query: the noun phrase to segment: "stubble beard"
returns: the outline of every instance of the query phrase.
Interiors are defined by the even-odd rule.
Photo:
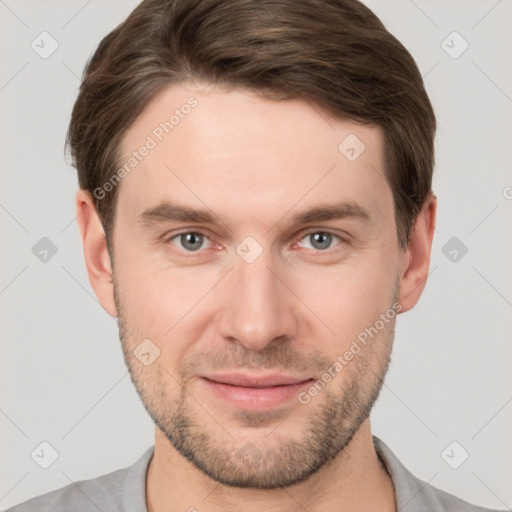
[[[117,284],[114,278],[114,296],[117,308],[119,333],[125,361],[134,385],[146,410],[155,424],[179,453],[214,481],[234,488],[273,489],[289,486],[303,481],[321,469],[345,449],[369,415],[379,395],[389,366],[394,333],[394,319],[381,334],[378,340],[371,341],[374,345],[365,347],[333,380],[332,385],[326,387],[307,405],[298,405],[299,414],[306,407],[311,408],[308,419],[299,440],[282,434],[297,411],[289,406],[290,411],[238,411],[234,413],[240,425],[246,427],[267,426],[273,422],[276,426],[269,437],[256,436],[252,441],[228,434],[228,429],[219,424],[204,410],[209,408],[207,402],[202,407],[187,387],[189,381],[177,379],[166,369],[160,365],[145,367],[134,357],[133,350],[143,338],[130,324]],[[168,395],[168,382],[173,378],[183,383],[178,396],[174,398]],[[274,360],[287,360],[278,345],[274,354]],[[326,368],[327,359],[319,357],[313,366]],[[254,362],[253,354],[246,353],[242,360]],[[239,367],[259,367],[254,364],[245,365]],[[262,363],[262,367],[279,367]],[[313,363],[305,363],[309,369]]]

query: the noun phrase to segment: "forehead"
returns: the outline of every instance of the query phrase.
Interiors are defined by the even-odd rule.
[[[387,214],[392,202],[392,195],[384,176],[383,143],[380,129],[330,117],[316,105],[300,100],[276,101],[262,98],[253,93],[188,83],[170,87],[157,95],[146,107],[127,132],[122,142],[120,167],[124,166],[127,171],[119,186],[118,211],[134,219],[143,211],[166,200],[173,199],[202,209],[206,206],[226,218],[243,214],[252,215],[253,222],[273,222],[291,209],[332,201],[355,201],[378,217]]]

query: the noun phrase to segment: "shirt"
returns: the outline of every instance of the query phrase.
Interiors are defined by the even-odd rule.
[[[92,479],[82,480],[31,499],[9,509],[5,512],[147,512],[145,491],[147,470],[154,452],[153,445],[131,466]],[[417,478],[405,468],[385,443],[376,436],[372,436],[377,455],[384,465],[392,480],[394,487],[397,512],[500,512],[470,504]]]

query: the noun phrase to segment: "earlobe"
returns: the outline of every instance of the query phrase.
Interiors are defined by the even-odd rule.
[[[112,266],[107,247],[106,239],[104,230],[90,193],[84,189],[79,189],[76,195],[77,220],[83,245],[84,255],[86,265],[90,283],[102,307],[112,316],[117,317],[117,310],[115,305],[112,275]]]
[[[399,296],[399,301],[402,306],[401,313],[412,309],[418,301],[426,284],[429,270],[431,251],[436,218],[437,200],[434,195],[430,195],[424,204],[412,228],[408,245],[402,254],[400,287]]]

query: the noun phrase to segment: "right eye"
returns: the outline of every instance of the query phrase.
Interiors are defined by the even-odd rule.
[[[188,231],[173,235],[172,237],[167,238],[167,242],[170,242],[176,245],[180,244],[180,248],[186,252],[196,252],[203,248],[203,245],[206,239],[211,242],[208,237],[204,234],[199,232],[192,231]]]

